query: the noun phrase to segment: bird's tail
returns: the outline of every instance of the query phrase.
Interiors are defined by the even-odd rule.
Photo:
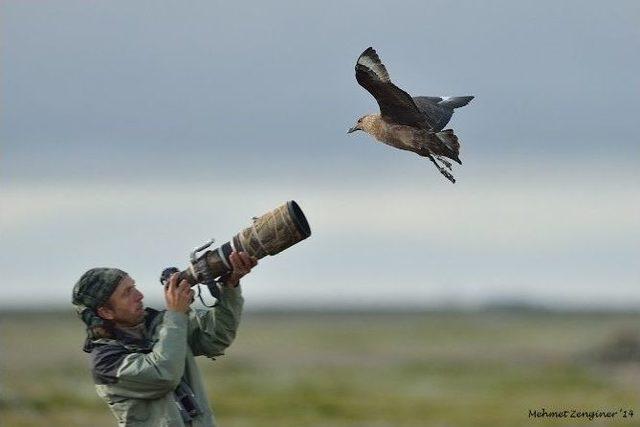
[[[459,97],[453,97],[447,98],[439,102],[438,105],[445,106],[451,108],[457,108],[462,107],[468,104],[475,96],[461,96]]]
[[[435,134],[438,139],[442,142],[447,152],[443,154],[447,157],[455,161],[460,164],[462,164],[459,158],[459,153],[460,145],[459,141],[457,137],[454,133],[452,129],[446,129],[442,131]]]

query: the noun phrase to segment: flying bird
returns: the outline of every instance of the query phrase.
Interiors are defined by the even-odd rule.
[[[380,114],[371,114],[360,117],[355,125],[349,129],[348,133],[361,130],[371,135],[377,140],[399,149],[412,151],[430,160],[446,178],[455,184],[455,179],[451,173],[452,165],[448,158],[462,165],[459,156],[460,144],[452,129],[443,129],[449,121],[455,109],[467,105],[474,96],[444,97],[421,96],[412,98],[409,94],[392,83],[386,69],[373,48],[369,47],[358,57],[355,67],[356,79],[376,100],[380,109]]]

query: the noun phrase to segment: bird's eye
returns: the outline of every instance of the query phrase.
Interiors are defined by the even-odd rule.
[[[362,122],[362,118],[359,118],[357,122],[360,123]]]

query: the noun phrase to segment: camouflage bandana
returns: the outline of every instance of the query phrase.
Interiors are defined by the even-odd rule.
[[[126,277],[127,273],[121,270],[114,268],[93,268],[84,273],[73,288],[72,301],[78,315],[87,326],[87,336],[90,340],[102,338],[110,338],[111,334],[105,320],[98,316],[97,309],[106,303],[122,279]]]

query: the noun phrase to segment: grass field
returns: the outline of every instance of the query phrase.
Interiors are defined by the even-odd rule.
[[[214,362],[204,358],[199,361],[218,422],[224,427],[265,426],[440,426],[613,425],[640,426],[640,362],[633,351],[623,350],[619,363],[598,357],[602,348],[616,349],[615,337],[624,332],[636,332],[640,323],[640,314],[525,312],[435,312],[404,314],[247,313],[236,341],[225,356]],[[111,426],[116,425],[105,404],[95,394],[84,353],[80,349],[84,335],[81,323],[70,314],[40,314],[0,313],[2,372],[0,395],[0,426]],[[529,410],[634,410],[636,416],[586,419],[531,418]]]

